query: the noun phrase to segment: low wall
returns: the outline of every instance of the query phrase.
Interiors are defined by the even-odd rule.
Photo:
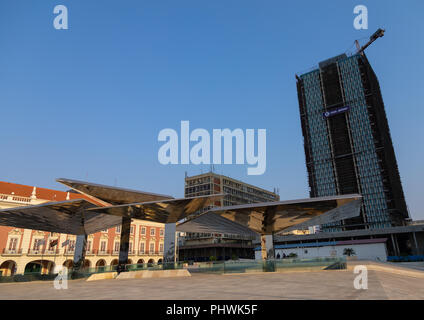
[[[119,280],[122,279],[133,279],[152,278],[156,278],[179,277],[189,277],[191,276],[189,272],[185,269],[175,269],[173,270],[155,270],[157,271],[144,270],[128,272],[123,272],[119,274],[119,275],[115,278]]]
[[[115,279],[117,276],[118,275],[117,272],[104,272],[106,273],[101,273],[93,274],[88,277],[86,281],[107,280],[108,279]]]

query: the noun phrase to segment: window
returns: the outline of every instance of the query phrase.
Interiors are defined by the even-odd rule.
[[[162,243],[160,243],[160,245],[159,249],[162,254],[164,248],[164,244]]]
[[[132,225],[130,229],[130,233],[133,234],[134,234],[134,225]]]
[[[106,250],[106,241],[101,241],[100,251],[103,252],[107,251]]]
[[[141,230],[141,235],[146,235],[146,227],[142,227]]]
[[[151,241],[149,248],[149,253],[154,253],[155,248],[155,244],[152,242]]]
[[[91,240],[88,240],[86,246],[86,250],[87,252],[91,252],[91,242],[92,244]]]
[[[75,246],[75,240],[69,240],[69,242],[68,247],[70,251],[74,250]]]
[[[164,229],[160,229],[160,236],[163,237],[164,233]]]
[[[42,239],[35,239],[34,241],[33,250],[35,250],[36,251],[41,249],[41,245],[43,244],[44,240]]]
[[[155,236],[155,228],[152,227],[150,230],[150,234],[151,236]]]
[[[17,247],[18,238],[10,238],[9,244],[9,248],[7,248],[11,251],[15,251]]]
[[[117,226],[116,227],[116,231],[115,229],[116,233],[120,233],[121,231],[121,225]]]
[[[142,242],[140,244],[140,253],[144,254],[145,252],[145,244],[146,243]]]
[[[129,253],[132,253],[132,242],[130,242],[129,245]]]
[[[114,250],[115,252],[119,252],[120,248],[120,242],[116,241],[114,244]]]

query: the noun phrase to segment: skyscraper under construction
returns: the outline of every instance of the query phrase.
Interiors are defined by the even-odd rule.
[[[354,229],[372,229],[403,225],[409,217],[399,174],[395,155],[378,80],[362,48],[359,52],[350,56],[343,54],[319,63],[319,68],[296,77],[301,122],[311,198],[316,197],[341,194],[360,193],[363,197],[361,216],[329,225],[320,226],[322,231],[338,231]]]

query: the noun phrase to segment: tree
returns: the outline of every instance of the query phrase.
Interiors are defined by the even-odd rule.
[[[343,255],[349,256],[353,256],[357,254],[356,253],[353,248],[345,248],[343,252]]]

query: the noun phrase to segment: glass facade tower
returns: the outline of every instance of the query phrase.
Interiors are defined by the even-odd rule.
[[[409,217],[397,165],[378,80],[365,55],[357,54],[349,57],[343,54],[320,63],[317,69],[296,77],[301,122],[309,184],[311,197],[358,193],[362,194],[363,200],[360,217],[321,226],[322,231],[338,231],[356,229],[372,229],[403,225]]]

